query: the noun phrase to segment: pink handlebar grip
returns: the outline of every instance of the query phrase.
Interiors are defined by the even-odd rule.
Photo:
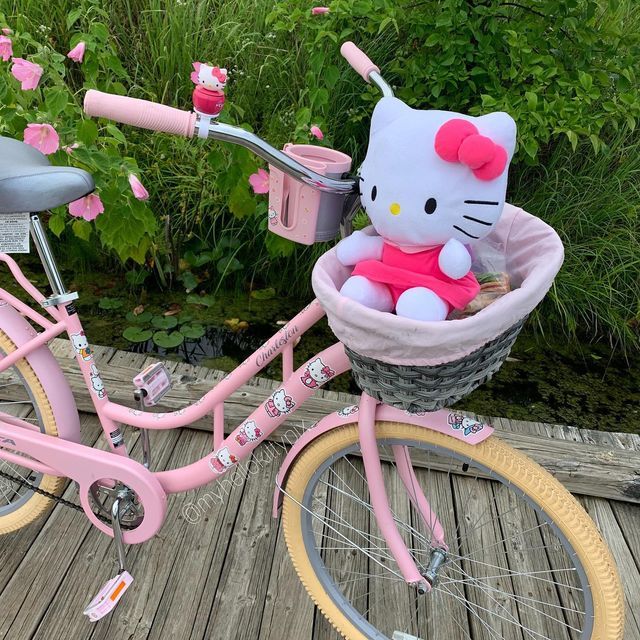
[[[370,60],[370,58],[351,41],[347,41],[342,44],[340,51],[342,55],[359,75],[367,82],[369,82],[369,76],[372,71],[380,72],[379,68]]]
[[[102,117],[122,123],[156,131],[189,137],[193,136],[195,129],[196,114],[144,100],[106,93],[95,90],[90,90],[85,94],[84,105],[84,110],[87,115],[95,117]]]

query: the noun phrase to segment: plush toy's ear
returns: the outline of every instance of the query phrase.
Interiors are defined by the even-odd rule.
[[[404,115],[408,114],[412,109],[400,100],[394,97],[383,97],[377,104],[373,112],[371,123],[371,132],[376,133],[391,123]]]
[[[512,117],[508,114],[504,112],[495,112],[477,118],[476,123],[481,134],[490,138],[497,144],[502,145],[507,152],[509,161],[512,159],[515,149],[517,129],[516,124]]]

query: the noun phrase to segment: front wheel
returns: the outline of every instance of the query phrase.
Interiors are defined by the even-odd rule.
[[[476,447],[441,433],[403,423],[377,422],[376,427],[389,502],[398,527],[419,568],[428,567],[437,545],[432,544],[432,531],[414,508],[395,468],[391,446],[406,445],[421,489],[444,528],[448,550],[432,590],[423,596],[404,582],[375,520],[361,458],[357,425],[348,425],[329,432],[310,444],[295,462],[286,483],[283,504],[283,527],[289,553],[299,576],[313,600],[340,635],[348,639],[411,640],[517,639],[530,640],[622,640],[624,615],[622,591],[612,557],[590,517],[566,489],[539,465],[493,436]]]

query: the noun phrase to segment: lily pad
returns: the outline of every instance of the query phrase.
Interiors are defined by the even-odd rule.
[[[166,330],[171,329],[177,326],[178,322],[177,318],[173,316],[153,316],[151,323],[155,328]]]
[[[187,295],[187,302],[191,304],[197,304],[202,305],[207,307],[211,307],[215,301],[214,297],[210,295],[206,295],[202,296],[194,294]]]
[[[153,315],[150,311],[145,311],[137,315],[131,312],[127,312],[126,317],[127,321],[136,324],[141,325],[146,324],[151,321]]]
[[[183,343],[185,337],[180,332],[176,331],[169,332],[165,331],[159,331],[153,334],[153,340],[156,345],[167,349],[174,348]]]
[[[274,298],[276,294],[275,288],[270,287],[269,288],[252,290],[250,295],[253,299],[260,300],[269,300]]]
[[[127,340],[134,343],[138,343],[145,342],[152,338],[153,334],[151,330],[147,329],[143,329],[139,327],[135,327],[131,326],[126,328],[123,332],[123,337]]]
[[[205,335],[205,330],[203,326],[198,324],[188,324],[180,327],[180,332],[186,339],[196,340],[200,338]]]

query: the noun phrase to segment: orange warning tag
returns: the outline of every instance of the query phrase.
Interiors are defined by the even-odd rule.
[[[96,622],[105,616],[113,610],[127,589],[133,581],[132,575],[125,571],[108,581],[85,609],[83,613],[88,616],[91,622]]]

